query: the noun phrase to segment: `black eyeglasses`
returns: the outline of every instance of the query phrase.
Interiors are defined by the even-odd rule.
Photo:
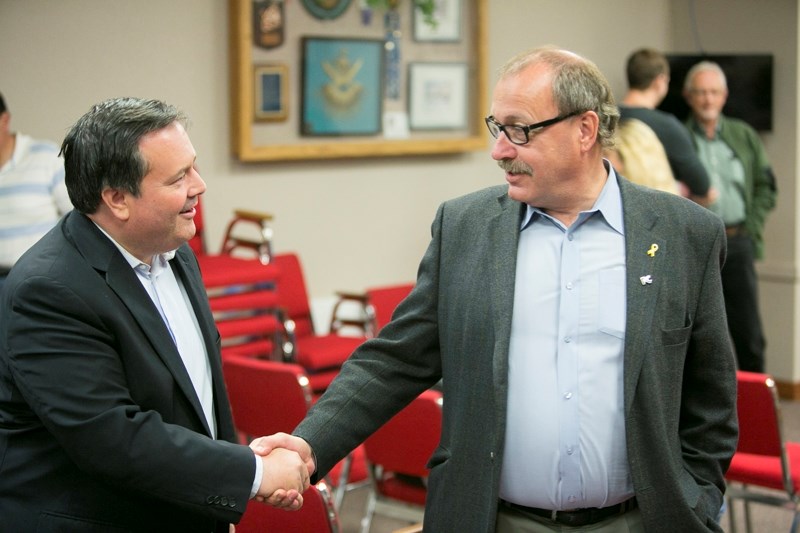
[[[485,121],[490,133],[495,139],[499,136],[500,132],[504,133],[511,143],[518,145],[524,145],[529,142],[531,133],[537,133],[544,128],[583,113],[585,111],[575,111],[570,113],[558,116],[554,118],[546,120],[525,126],[511,125],[502,125],[492,116],[485,117]]]

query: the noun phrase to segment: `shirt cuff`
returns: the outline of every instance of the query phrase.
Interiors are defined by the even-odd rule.
[[[260,487],[261,482],[263,473],[263,463],[259,455],[254,454],[254,457],[256,464],[255,474],[251,490],[250,497],[251,499],[256,496]]]

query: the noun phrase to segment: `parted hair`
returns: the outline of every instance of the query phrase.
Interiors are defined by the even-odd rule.
[[[72,126],[61,145],[61,154],[64,158],[66,187],[73,205],[79,212],[90,214],[95,212],[100,204],[102,190],[109,187],[129,192],[135,196],[139,196],[141,179],[149,172],[148,163],[140,152],[139,142],[143,136],[166,127],[175,122],[186,125],[187,119],[183,113],[173,106],[157,100],[150,100],[128,97],[109,99],[95,105]]]

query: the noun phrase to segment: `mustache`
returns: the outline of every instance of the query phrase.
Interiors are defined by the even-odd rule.
[[[525,163],[518,160],[512,159],[502,159],[497,161],[498,166],[505,171],[514,174],[523,174],[527,175],[532,176],[533,172],[531,167]]]

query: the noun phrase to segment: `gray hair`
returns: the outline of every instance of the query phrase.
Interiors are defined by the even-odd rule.
[[[597,141],[604,148],[612,148],[615,143],[615,133],[620,114],[608,81],[595,64],[582,56],[550,46],[545,46],[526,51],[512,58],[501,67],[499,74],[501,79],[510,75],[518,74],[528,66],[539,63],[544,63],[552,69],[554,75],[552,88],[554,100],[560,115],[568,114],[574,112],[594,111],[599,117]]]
[[[723,87],[727,90],[727,82],[725,74],[722,68],[715,62],[704,60],[692,66],[687,73],[684,80],[683,90],[686,92],[691,91],[694,77],[701,72],[709,71],[717,73],[721,79]]]

